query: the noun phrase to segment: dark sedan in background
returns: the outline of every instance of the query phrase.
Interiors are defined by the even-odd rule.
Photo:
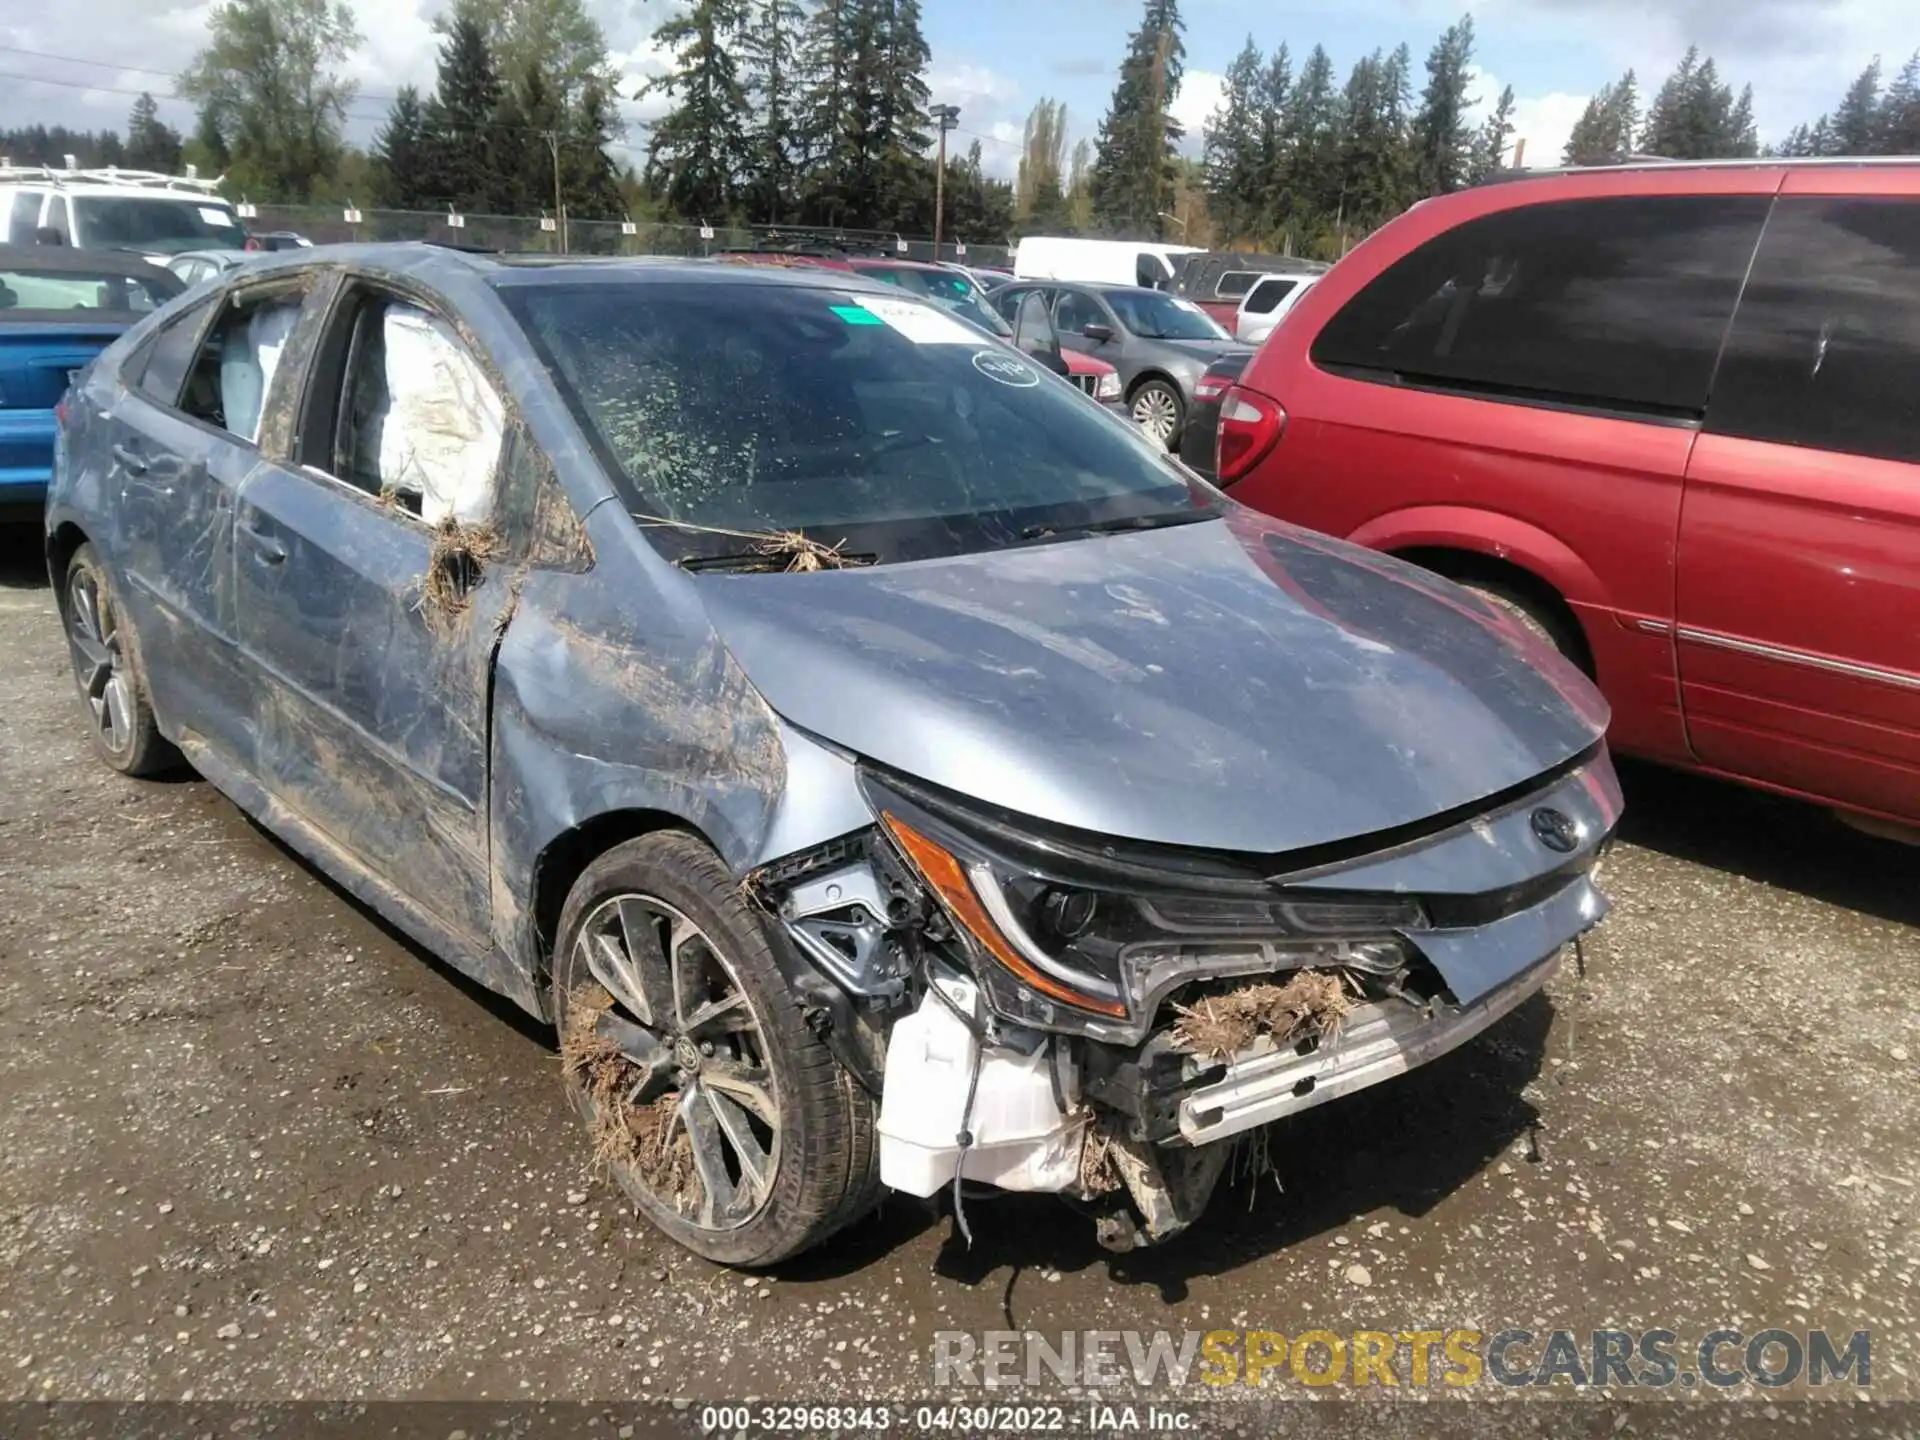
[[[1249,364],[1253,351],[1222,356],[1209,365],[1195,386],[1192,403],[1178,447],[1181,461],[1211,481],[1216,477],[1217,426],[1221,408],[1227,393]]]
[[[1037,291],[1047,295],[1062,345],[1116,366],[1132,418],[1169,449],[1178,449],[1198,380],[1210,362],[1228,354],[1252,354],[1251,348],[1236,342],[1192,302],[1151,289],[1122,285],[1048,282],[1017,282],[994,290],[989,299],[1010,319],[1025,296]]]
[[[74,379],[102,349],[143,315],[158,309],[185,287],[180,279],[133,256],[44,245],[0,247],[0,521],[33,518],[43,503],[54,459],[55,408]]]

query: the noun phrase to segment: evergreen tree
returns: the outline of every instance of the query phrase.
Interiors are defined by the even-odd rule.
[[[1662,85],[1648,111],[1640,148],[1655,155],[1676,159],[1732,158],[1758,153],[1752,122],[1750,94],[1745,97],[1744,113],[1730,86],[1721,82],[1714,60],[1700,57],[1697,47],[1689,47],[1678,67]]]
[[[134,102],[130,113],[124,150],[125,163],[132,168],[155,170],[170,174],[177,172],[181,163],[182,139],[179,133],[159,120],[157,103],[151,93],[143,91]]]
[[[804,157],[803,116],[798,88],[801,62],[798,49],[806,16],[798,0],[752,0],[748,27],[739,42],[745,88],[756,113],[748,138],[749,149],[746,206],[749,217],[777,222],[794,209],[794,194]]]
[[[1343,93],[1337,166],[1341,180],[1335,198],[1335,218],[1340,225],[1371,229],[1402,209],[1402,158],[1408,141],[1395,89],[1393,62],[1378,49],[1355,64]]]
[[[1291,234],[1303,241],[1320,226],[1334,218],[1340,206],[1342,187],[1338,166],[1340,98],[1334,87],[1331,61],[1323,47],[1316,45],[1303,65],[1286,110],[1288,125],[1282,144],[1290,158],[1285,212],[1279,217]]]
[[[424,108],[421,178],[415,193],[417,202],[483,213],[495,211],[499,199],[517,199],[518,178],[514,167],[501,164],[499,127],[503,88],[488,44],[477,20],[461,14],[447,30],[439,51],[435,92]]]
[[[385,125],[376,137],[370,154],[375,205],[406,210],[422,208],[427,202],[422,185],[428,180],[427,167],[428,142],[425,111],[415,86],[402,86],[393,103]]]
[[[1728,158],[1753,158],[1759,154],[1759,146],[1753,112],[1752,86],[1744,86],[1726,124],[1723,152]]]
[[[851,123],[847,102],[851,80],[855,26],[866,0],[819,0],[803,31],[800,53],[802,86],[797,135],[801,162],[807,174],[807,211],[810,219],[837,224],[845,209],[843,178],[849,166]]]
[[[1476,182],[1484,180],[1502,168],[1508,140],[1514,132],[1512,117],[1515,101],[1512,85],[1508,85],[1502,91],[1493,110],[1484,123],[1476,139],[1470,178]]]
[[[1469,169],[1473,138],[1468,112],[1474,103],[1468,92],[1474,40],[1473,20],[1469,13],[1443,33],[1426,60],[1428,80],[1413,125],[1414,181],[1423,196],[1458,189]]]
[[[1265,69],[1260,52],[1249,35],[1243,49],[1226,71],[1222,102],[1205,127],[1203,148],[1208,209],[1219,239],[1230,240],[1251,236],[1259,221],[1261,123]]]
[[[1916,51],[1901,69],[1882,101],[1879,125],[1881,153],[1892,155],[1920,155],[1920,51]]]
[[[877,0],[878,21],[876,31],[882,45],[875,104],[868,129],[872,148],[876,189],[864,225],[881,228],[897,226],[896,218],[918,197],[932,198],[933,174],[926,154],[933,140],[928,121],[930,92],[925,78],[931,55],[921,27],[921,0]]]
[[[569,215],[587,219],[611,220],[624,217],[625,211],[618,176],[607,151],[618,125],[609,93],[597,80],[589,80],[571,109],[560,143],[560,167],[565,201]]]
[[[731,215],[747,164],[749,103],[733,59],[745,16],[740,0],[695,0],[687,9],[668,18],[654,33],[654,43],[673,52],[674,68],[666,75],[648,83],[639,94],[661,93],[672,99],[672,107],[653,127],[645,174],[649,190],[684,217],[718,223]]]
[[[1270,57],[1262,74],[1258,97],[1258,130],[1254,160],[1254,178],[1249,195],[1253,231],[1264,239],[1283,232],[1292,207],[1292,169],[1294,158],[1290,128],[1294,94],[1290,52],[1284,41]]]
[[[1879,142],[1883,119],[1880,94],[1881,66],[1877,55],[1851,84],[1830,119],[1836,155],[1866,156],[1880,153]]]
[[[1571,132],[1561,162],[1567,165],[1588,165],[1605,163],[1633,151],[1640,131],[1638,91],[1635,73],[1630,68],[1619,81],[1603,86],[1590,100]]]
[[[1097,222],[1120,232],[1157,237],[1162,233],[1161,217],[1174,203],[1176,146],[1184,131],[1170,111],[1178,94],[1184,68],[1183,25],[1176,0],[1145,0],[1142,23],[1132,36],[1107,113],[1099,128],[1089,188]]]
[[[194,133],[183,147],[183,162],[194,164],[205,175],[222,175],[229,169],[231,162],[230,152],[225,139],[218,106],[206,101],[197,111]]]

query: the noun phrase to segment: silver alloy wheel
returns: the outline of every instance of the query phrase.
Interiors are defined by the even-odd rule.
[[[685,1132],[699,1196],[650,1193],[661,1203],[708,1230],[733,1230],[754,1219],[770,1197],[779,1162],[780,1116],[762,1021],[728,961],[695,922],[665,901],[631,892],[606,899],[584,919],[575,942],[576,975],[589,974],[614,1002],[595,1027],[642,1073],[626,1098],[629,1104],[651,1103],[677,1091],[672,1120],[660,1143],[669,1144]]]
[[[1156,384],[1149,384],[1136,393],[1132,407],[1132,419],[1163,445],[1169,443],[1178,419],[1178,403],[1176,397],[1164,387]]]
[[[117,757],[132,745],[134,730],[133,697],[116,620],[110,607],[104,602],[96,578],[83,568],[71,578],[68,595],[69,636],[77,681],[90,710],[94,725],[108,751]]]

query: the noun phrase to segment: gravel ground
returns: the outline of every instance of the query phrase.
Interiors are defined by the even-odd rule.
[[[1920,902],[1914,851],[1854,834],[1807,807],[1685,777],[1628,767],[1629,819],[1606,873],[1616,912],[1541,998],[1475,1044],[1409,1077],[1310,1113],[1271,1135],[1271,1172],[1223,1190],[1200,1231],[1160,1250],[1110,1258],[1064,1206],[1030,1197],[970,1205],[971,1250],[942,1212],[901,1199],[827,1248],[762,1279],[716,1270],[662,1243],[585,1166],[585,1144],[561,1098],[550,1035],[397,937],[270,840],[203,782],[129,783],[90,758],[33,538],[11,536],[0,550],[0,1267],[0,1399],[927,1398],[935,1331],[1480,1329],[1672,1328],[1688,1343],[1712,1328],[1871,1331],[1874,1397],[1914,1398],[1919,1024]],[[1828,1430],[1839,1409],[1798,1405],[1774,1413]],[[1756,1390],[1690,1391],[1688,1412]]]

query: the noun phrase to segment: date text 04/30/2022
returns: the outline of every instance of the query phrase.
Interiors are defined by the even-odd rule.
[[[1110,1433],[1128,1431],[1175,1433],[1195,1429],[1193,1411],[1178,1407],[1095,1402],[1080,1404],[937,1404],[903,1407],[884,1405],[721,1405],[704,1407],[699,1414],[700,1430],[708,1434],[871,1432],[893,1430],[926,1433]]]

